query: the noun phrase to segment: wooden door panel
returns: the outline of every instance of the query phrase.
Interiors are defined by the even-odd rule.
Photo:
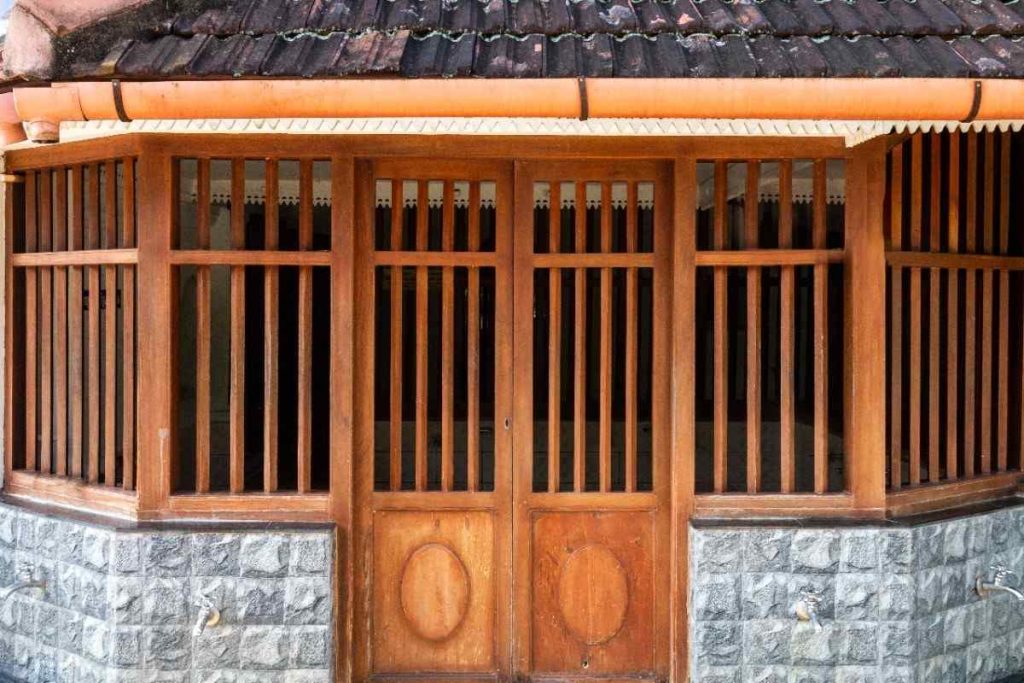
[[[594,675],[648,672],[654,670],[654,546],[655,516],[652,511],[533,512],[532,525],[533,589],[532,596],[532,660],[536,671]]]
[[[495,523],[491,511],[379,511],[374,515],[372,612],[374,626],[373,643],[375,668],[393,672],[479,672],[495,670]]]

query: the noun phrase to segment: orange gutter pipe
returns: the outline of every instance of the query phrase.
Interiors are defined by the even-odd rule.
[[[17,112],[15,105],[13,92],[0,94],[0,148],[26,139],[26,135],[20,118]]]
[[[745,118],[851,120],[990,120],[1024,118],[1024,81],[1000,79],[840,79],[591,79],[460,79],[268,80],[56,83],[44,88],[18,88],[12,91],[18,118],[27,123],[93,120],[414,117],[669,118]]]

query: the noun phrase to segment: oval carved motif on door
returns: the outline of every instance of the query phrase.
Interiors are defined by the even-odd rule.
[[[465,619],[469,597],[469,578],[465,565],[452,549],[442,543],[427,543],[417,548],[407,560],[400,579],[400,596],[403,615],[414,632],[425,640],[442,641],[449,637]]]
[[[572,635],[587,645],[599,645],[613,638],[623,626],[629,602],[628,579],[624,568],[614,554],[604,545],[585,545],[572,553],[563,564],[559,581],[558,593],[559,605],[564,623]]]

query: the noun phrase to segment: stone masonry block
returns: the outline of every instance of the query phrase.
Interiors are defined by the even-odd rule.
[[[323,579],[293,578],[285,580],[285,623],[303,625],[316,625],[327,624],[331,623],[332,600],[329,583]],[[734,596],[735,606],[735,612],[738,617],[738,594]]]
[[[766,529],[757,528],[748,530],[745,534],[745,548],[743,557],[744,569],[748,572],[771,572],[788,571],[790,567],[790,554],[793,537],[793,531],[786,529]]]
[[[111,633],[110,661],[113,666],[127,668],[139,667],[142,663],[142,629],[138,627],[115,627]]]
[[[271,624],[279,624],[284,623],[285,606],[285,582],[280,580],[244,580],[237,581],[236,594],[237,623],[250,625]]]
[[[744,656],[745,663],[762,665],[789,664],[791,657],[790,649],[793,625],[793,621],[777,620],[747,621],[743,623],[743,634]]]
[[[703,577],[697,580],[692,589],[694,617],[699,620],[727,620],[732,621],[740,618],[740,577],[736,575],[721,574]]]
[[[842,625],[841,643],[839,658],[840,663],[862,665],[879,663],[878,634],[878,627],[876,622],[851,622]]]
[[[876,574],[839,574],[836,578],[836,606],[835,611],[837,620],[873,620],[878,618],[878,602],[879,580]]]
[[[143,548],[146,573],[151,576],[187,576],[191,566],[191,544],[189,535],[176,533],[150,535],[145,538]]]
[[[743,539],[744,532],[737,530],[694,530],[694,553],[696,573],[726,573],[737,572],[741,569],[744,544]]]
[[[327,534],[294,534],[290,540],[290,569],[289,573],[293,576],[324,576],[329,574],[331,570],[333,551],[333,537]]]
[[[136,575],[141,573],[143,568],[142,561],[142,536],[138,534],[116,534],[111,542],[110,565],[112,573],[118,575]]]
[[[882,622],[879,631],[879,638],[881,662],[886,665],[912,665],[916,659],[917,646],[913,624],[906,621],[897,621],[895,622]]]
[[[290,630],[290,667],[294,669],[321,669],[330,667],[331,637],[331,627],[303,627]]]
[[[282,670],[288,667],[289,649],[289,631],[280,627],[266,626],[268,627],[245,627],[242,633],[240,647],[240,659],[242,668],[252,670]]]
[[[143,618],[146,624],[161,626],[185,625],[190,623],[188,580],[183,578],[162,578],[147,580],[143,595]]]
[[[220,625],[205,629],[203,633],[193,639],[193,667],[200,669],[237,669],[240,665],[240,654],[241,632],[240,627],[229,625]]]
[[[944,527],[940,524],[930,524],[914,528],[913,533],[913,543],[918,569],[927,569],[937,567],[945,563],[946,559],[944,547]]]
[[[845,573],[852,573],[873,572],[878,570],[879,562],[879,549],[880,535],[877,530],[867,530],[853,529],[840,532],[840,562],[839,571]]]
[[[260,534],[247,536],[242,539],[240,562],[242,576],[251,577],[282,577],[287,574],[288,566],[288,536],[281,534]]]
[[[718,666],[725,665],[739,665],[742,660],[742,630],[737,622],[696,622],[694,629],[694,660],[699,665],[705,664]]]
[[[241,546],[241,538],[235,534],[219,534],[203,533],[194,535],[192,542],[192,575],[197,576],[235,576],[239,574],[239,557]]]
[[[797,665],[824,666],[831,666],[837,663],[842,634],[835,623],[826,622],[822,631],[817,631],[811,623],[801,622],[794,625],[791,637],[791,653],[793,663]]]
[[[793,572],[812,573],[833,573],[838,570],[840,549],[839,535],[836,531],[827,529],[798,530],[794,535],[791,553]]]
[[[145,665],[148,669],[154,669],[162,671],[182,671],[188,668],[191,657],[191,637],[189,628],[173,627],[154,627],[145,631],[144,653]]]
[[[881,588],[879,596],[879,615],[881,619],[887,620],[908,619],[913,617],[916,604],[916,581],[914,575],[904,575],[886,574],[881,577]]]
[[[744,619],[762,619],[771,617],[782,618],[786,617],[790,610],[791,606],[788,602],[788,587],[789,575],[781,573],[770,573],[766,574],[741,574],[741,612]]]
[[[892,529],[882,532],[882,544],[881,567],[883,572],[894,573],[910,573],[915,569],[913,536],[911,531],[907,529]]]

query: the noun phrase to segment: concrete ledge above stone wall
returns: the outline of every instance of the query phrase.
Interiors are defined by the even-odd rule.
[[[334,529],[326,525],[251,524],[135,525],[0,502],[0,587],[14,582],[18,562],[30,561],[48,582],[45,596],[29,589],[0,604],[0,673],[19,681],[116,681],[320,683],[332,682],[334,621],[332,588],[334,556]],[[205,593],[221,611],[221,623],[195,638],[191,633],[199,612],[197,601]]]
[[[880,680],[889,683],[987,683],[1024,670],[1024,604],[1003,593],[983,600],[973,590],[978,574],[987,574],[991,565],[1001,564],[1024,576],[1024,504],[1014,499],[997,509],[954,511],[940,517],[870,525],[720,522],[696,523],[690,530],[690,650],[693,681],[701,683],[873,683]],[[819,634],[810,623],[797,621],[791,610],[806,588],[824,597],[819,610],[825,628]]]

